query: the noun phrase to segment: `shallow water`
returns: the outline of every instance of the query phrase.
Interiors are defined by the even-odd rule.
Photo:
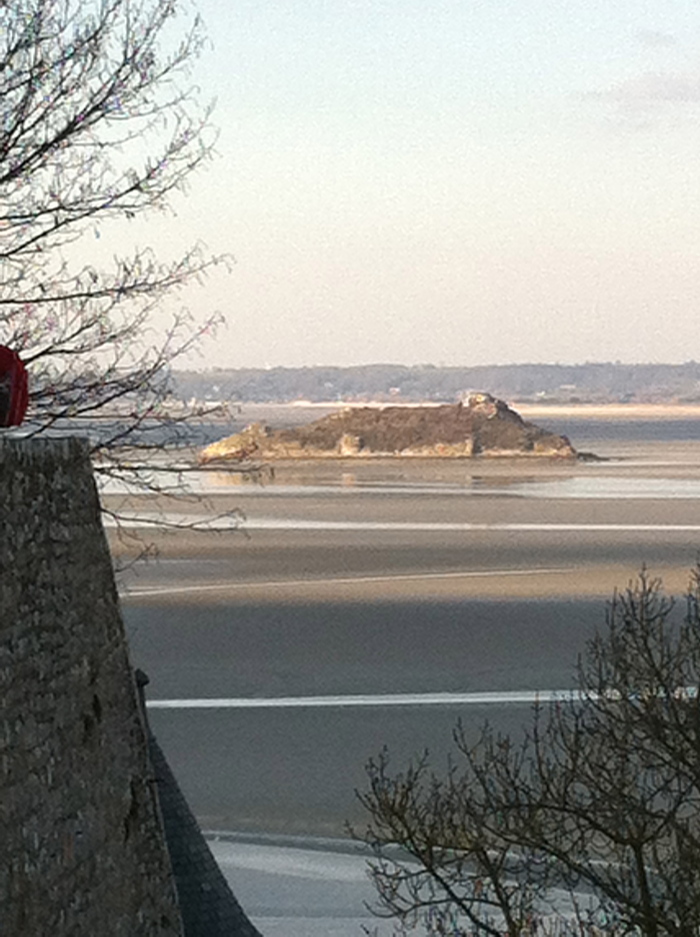
[[[367,784],[363,766],[387,744],[397,770],[428,748],[436,765],[453,749],[452,731],[460,719],[470,740],[485,720],[516,736],[531,717],[534,700],[573,687],[576,658],[605,619],[605,600],[571,596],[548,601],[419,600],[410,592],[418,579],[432,589],[470,576],[493,576],[507,589],[538,571],[559,569],[560,595],[576,590],[578,571],[614,563],[633,575],[641,562],[691,564],[700,541],[700,445],[679,420],[665,427],[667,440],[637,438],[635,427],[608,440],[590,436],[614,461],[573,466],[485,464],[409,466],[396,461],[384,465],[291,467],[256,485],[234,473],[197,472],[187,476],[194,490],[212,495],[209,516],[196,503],[184,517],[211,516],[215,509],[240,505],[248,515],[249,542],[221,530],[221,541],[165,561],[136,579],[124,608],[134,663],[149,672],[150,721],[198,818],[206,828],[250,831],[248,844],[215,844],[217,857],[245,908],[267,936],[357,935],[362,924],[374,925],[361,908],[370,897],[362,861],[339,848],[321,854],[305,848],[322,836],[342,836],[346,819],[360,826],[365,819],[354,792]],[[322,599],[275,600],[280,581],[322,584]],[[393,588],[392,600],[365,601],[358,588],[374,580],[379,598]],[[297,836],[296,846],[278,844],[260,834]]]

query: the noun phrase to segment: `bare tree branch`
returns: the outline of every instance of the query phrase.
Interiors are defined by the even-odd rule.
[[[188,419],[201,417],[205,411],[194,406],[173,416],[169,404],[171,368],[222,322],[216,313],[198,326],[186,309],[174,314],[166,334],[153,332],[154,317],[164,298],[199,279],[228,258],[212,257],[199,244],[170,262],[157,257],[151,249],[137,249],[106,264],[95,256],[95,234],[168,207],[169,200],[211,156],[216,136],[211,120],[211,103],[201,101],[189,74],[206,41],[198,15],[186,22],[182,0],[17,0],[0,5],[0,342],[19,352],[30,373],[29,433],[38,434],[65,424],[66,420],[112,415],[111,428],[95,443],[94,456],[113,473],[120,470],[119,450],[127,446],[158,449],[182,440]]]

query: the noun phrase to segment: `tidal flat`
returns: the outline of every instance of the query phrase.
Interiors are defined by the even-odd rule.
[[[252,483],[236,473],[206,472],[189,476],[193,497],[175,505],[150,497],[110,496],[142,539],[156,543],[160,558],[138,563],[121,577],[122,604],[135,664],[149,672],[152,723],[194,809],[205,828],[257,834],[344,835],[345,821],[363,822],[354,791],[363,784],[365,762],[387,744],[397,768],[428,747],[437,765],[443,764],[458,718],[474,736],[485,718],[514,733],[529,717],[531,704],[511,702],[513,692],[571,688],[577,656],[604,619],[606,602],[615,587],[624,587],[644,563],[676,593],[684,590],[700,544],[700,442],[677,420],[664,439],[644,439],[644,427],[627,425],[617,436],[587,436],[583,445],[609,461],[568,463],[500,460],[432,464],[391,460],[385,465],[275,466],[274,475]],[[162,533],[138,526],[138,516],[160,512],[210,525],[205,532],[178,530]],[[108,531],[116,553],[125,558],[130,544]],[[237,530],[229,511],[241,511],[244,521]]]

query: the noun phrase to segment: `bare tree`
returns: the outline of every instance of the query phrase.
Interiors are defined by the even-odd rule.
[[[195,411],[182,411],[176,419],[167,412],[170,367],[216,325],[216,316],[197,326],[186,311],[176,312],[163,338],[153,332],[153,314],[163,299],[204,274],[219,259],[208,257],[198,245],[174,260],[162,260],[149,248],[134,248],[128,256],[113,256],[107,263],[94,259],[101,237],[109,240],[135,217],[167,209],[170,197],[211,154],[215,135],[210,122],[210,106],[203,106],[189,80],[189,69],[202,50],[205,35],[196,14],[185,24],[181,0],[14,0],[0,5],[0,342],[19,351],[30,372],[30,433],[41,433],[67,419],[119,412],[94,447],[104,472],[123,470],[118,450],[126,445],[143,449],[162,445],[164,424],[168,424],[170,439]]]
[[[609,603],[606,629],[591,642],[578,667],[578,688],[569,696],[536,708],[522,738],[515,740],[484,726],[477,744],[470,743],[461,725],[455,730],[455,757],[444,773],[433,770],[425,756],[403,773],[393,773],[386,753],[368,766],[369,789],[359,795],[371,818],[363,837],[377,854],[370,873],[378,890],[378,913],[397,919],[403,932],[419,922],[427,933],[443,935],[606,934],[687,937],[700,934],[700,577],[694,572],[683,615],[659,583],[643,570],[638,579]]]

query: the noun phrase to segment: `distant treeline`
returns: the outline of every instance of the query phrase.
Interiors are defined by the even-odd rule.
[[[577,365],[541,364],[502,365],[470,367],[408,366],[383,364],[349,367],[332,367],[217,369],[203,372],[181,371],[173,375],[174,391],[179,398],[253,402],[330,401],[344,400],[451,401],[468,390],[486,391],[509,400],[537,400],[571,402],[630,401],[700,401],[700,364],[692,361],[682,365],[595,363]]]

